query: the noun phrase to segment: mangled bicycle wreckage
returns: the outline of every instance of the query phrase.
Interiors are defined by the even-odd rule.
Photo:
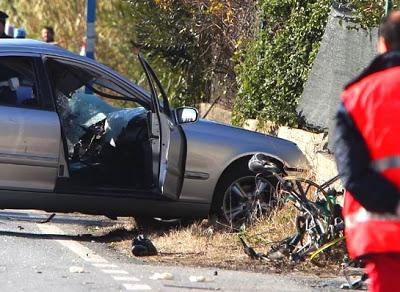
[[[270,192],[269,186],[271,181],[276,181],[275,193],[274,197],[276,208],[280,208],[285,204],[292,204],[297,211],[295,221],[295,230],[294,234],[272,244],[268,252],[264,253],[258,253],[248,244],[244,233],[239,233],[239,238],[243,245],[245,253],[250,257],[254,259],[263,259],[276,260],[287,258],[295,262],[300,262],[308,259],[312,260],[315,264],[319,264],[317,260],[319,256],[330,252],[331,247],[343,241],[344,237],[344,221],[342,215],[342,207],[337,203],[337,198],[343,195],[343,191],[338,191],[330,187],[339,179],[339,175],[334,177],[320,185],[311,180],[303,178],[286,176],[282,169],[268,157],[258,152],[251,158],[248,165],[250,170],[256,174],[256,185],[255,196],[261,196],[264,191]],[[363,276],[355,282],[350,279],[349,271],[353,270],[351,266],[360,266],[360,262],[353,262],[346,260],[344,266],[344,274],[348,282],[347,288],[360,288],[367,277]]]

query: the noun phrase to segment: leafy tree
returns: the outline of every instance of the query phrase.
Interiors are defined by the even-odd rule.
[[[226,94],[225,103],[230,103],[229,97],[235,96],[237,89],[236,77],[234,69],[235,63],[233,57],[236,49],[242,40],[249,37],[254,16],[254,0],[248,0],[241,1],[237,0],[220,1],[216,0],[155,0],[151,1],[143,0],[131,1],[131,14],[137,21],[135,25],[136,36],[132,43],[146,53],[153,63],[157,63],[158,72],[166,82],[168,90],[175,98],[175,102],[181,104],[190,104],[194,105],[202,101],[209,101],[214,89],[222,86],[221,94]]]
[[[256,36],[242,52],[242,61],[237,68],[240,90],[236,101],[234,122],[241,124],[245,118],[257,118],[261,120],[270,120],[278,124],[299,125],[299,119],[296,113],[297,102],[303,90],[303,86],[316,56],[323,33],[330,8],[330,0],[258,0],[260,15],[260,27]]]
[[[138,48],[148,57],[175,105],[185,104],[192,105],[222,96],[221,101],[229,107],[234,103],[235,122],[239,123],[246,118],[256,118],[275,121],[279,124],[298,125],[300,122],[295,111],[304,84],[316,55],[332,1],[337,4],[347,6],[354,16],[355,26],[367,28],[378,24],[383,13],[384,0],[160,0],[111,0],[97,2],[97,18],[96,27],[97,35],[96,58],[101,61],[146,87],[146,81],[135,56]],[[42,25],[50,25],[55,28],[57,40],[62,47],[78,52],[85,34],[85,0],[54,0],[50,2],[43,0],[8,0],[0,2],[0,9],[7,11],[13,24],[26,28],[28,37],[39,39]],[[394,8],[400,7],[400,0],[394,0]]]
[[[281,125],[302,126],[302,121],[296,113],[296,107],[314,60],[318,51],[329,11],[332,4],[346,9],[352,22],[348,29],[372,28],[378,25],[384,13],[385,0],[258,0],[259,16],[259,28],[255,38],[241,51],[241,61],[237,68],[239,87],[239,92],[234,111],[234,123],[241,124],[245,118],[257,118],[262,121],[269,120]],[[393,8],[397,10],[400,6],[400,0],[393,0]]]
[[[50,1],[44,0],[9,0],[7,1],[0,1],[0,9],[5,11],[10,15],[9,22],[18,27],[23,27],[27,30],[27,38],[40,39],[41,28],[46,25],[53,26],[56,34],[56,40],[60,46],[78,53],[82,44],[83,38],[86,32],[85,5],[85,1],[81,0],[54,0]],[[96,56],[97,60],[113,68],[117,71],[128,76],[133,80],[137,81],[142,79],[142,71],[131,46],[130,41],[134,36],[134,32],[131,28],[134,21],[129,13],[129,2],[118,0],[109,0],[107,1],[97,1],[96,40]]]
[[[175,104],[196,104],[202,101],[208,101],[218,88],[218,95],[229,95],[225,100],[228,105],[231,97],[236,95],[237,88],[234,67],[236,63],[232,58],[239,44],[248,38],[255,14],[254,9],[255,0],[192,0],[111,0],[97,2],[97,16],[96,29],[97,33],[96,58],[144,86],[146,82],[141,69],[138,65],[135,54],[138,47],[148,57]],[[12,24],[25,27],[30,38],[40,38],[40,32],[43,25],[52,25],[56,32],[56,39],[62,47],[78,52],[85,34],[85,0],[54,0],[50,2],[43,0],[9,0],[0,2],[0,8],[10,13]]]

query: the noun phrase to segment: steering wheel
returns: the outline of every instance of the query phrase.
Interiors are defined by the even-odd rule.
[[[93,148],[93,146],[97,144],[98,143],[94,143],[101,138],[104,135],[105,131],[104,127],[106,118],[93,124],[88,127],[84,125],[79,125],[79,126],[84,132],[84,134],[80,137],[79,142],[74,145],[74,152],[73,156],[79,159],[80,160],[88,154]]]

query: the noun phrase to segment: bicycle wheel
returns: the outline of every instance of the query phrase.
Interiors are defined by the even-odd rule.
[[[277,187],[280,196],[286,200],[293,202],[299,213],[298,217],[302,217],[301,226],[296,227],[299,234],[301,229],[301,238],[291,254],[292,258],[296,261],[304,260],[306,257],[332,239],[330,227],[334,222],[334,217],[332,212],[333,208],[333,204],[329,199],[325,190],[320,187],[317,183],[307,179],[296,177],[286,177]]]
[[[290,192],[294,192],[304,199],[310,201],[314,203],[319,202],[326,202],[326,207],[329,211],[333,209],[332,201],[328,198],[327,193],[324,189],[320,187],[320,185],[308,179],[297,177],[286,176],[283,180],[289,185],[283,186],[280,182],[277,187],[277,192],[283,197],[290,196]]]

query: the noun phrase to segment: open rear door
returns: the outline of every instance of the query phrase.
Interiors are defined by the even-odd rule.
[[[150,128],[152,142],[153,160],[153,175],[158,183],[158,189],[162,195],[172,199],[178,199],[180,195],[182,187],[185,168],[186,156],[186,139],[183,131],[181,127],[175,119],[170,109],[167,97],[158,79],[146,60],[139,55],[139,59],[145,71],[149,84],[154,104],[154,111],[150,119],[151,123]]]

